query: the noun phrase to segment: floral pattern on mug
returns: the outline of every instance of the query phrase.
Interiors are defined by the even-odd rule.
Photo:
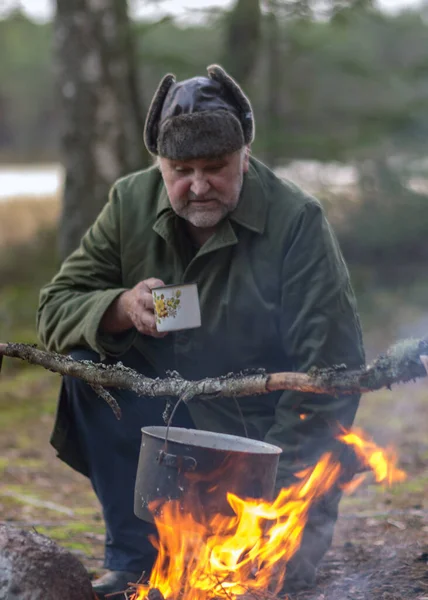
[[[153,291],[155,314],[156,312],[156,320],[159,324],[162,319],[169,317],[175,318],[180,307],[180,301],[181,291],[177,290],[174,295],[170,298],[165,298],[165,294],[159,294]]]

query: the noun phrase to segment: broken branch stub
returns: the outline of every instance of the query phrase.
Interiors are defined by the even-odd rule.
[[[421,361],[424,366],[425,369],[428,375],[428,356],[426,355],[421,355],[420,358]]]

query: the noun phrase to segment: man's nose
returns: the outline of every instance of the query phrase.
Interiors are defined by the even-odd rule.
[[[204,176],[195,176],[192,181],[191,188],[191,192],[198,197],[203,196],[207,194],[210,188],[210,186],[207,180]]]

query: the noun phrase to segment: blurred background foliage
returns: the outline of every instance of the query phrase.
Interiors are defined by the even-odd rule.
[[[370,11],[359,13],[325,22],[289,19],[280,20],[278,41],[274,51],[279,68],[274,90],[264,67],[270,61],[269,48],[261,44],[257,56],[254,51],[256,45],[252,39],[229,42],[229,52],[225,43],[229,15],[217,17],[208,27],[177,28],[171,20],[154,28],[137,26],[139,58],[149,99],[161,74],[171,69],[181,79],[204,71],[207,64],[219,61],[243,84],[252,100],[258,126],[254,152],[262,156],[268,153],[275,165],[294,159],[336,160],[345,162],[370,158],[381,158],[396,152],[418,155],[424,146],[428,127],[428,49],[426,45],[428,26],[419,14],[406,14],[393,17]],[[242,44],[244,54],[251,54],[251,72],[245,64],[240,67],[238,47]],[[268,94],[273,94],[279,110],[274,116],[265,110],[271,100]],[[267,14],[262,20],[265,29],[269,29]]]
[[[336,160],[345,162],[388,157],[396,153],[404,157],[420,157],[425,148],[428,131],[428,25],[423,14],[417,11],[388,15],[372,9],[343,8],[328,20],[290,17],[277,8],[278,37],[274,50],[278,66],[278,77],[273,91],[267,67],[271,57],[269,45],[271,13],[260,11],[260,0],[240,0],[235,7],[242,6],[242,22],[239,11],[217,11],[200,24],[186,26],[167,17],[158,22],[133,22],[143,96],[148,104],[161,75],[171,71],[180,79],[204,72],[208,64],[219,61],[242,83],[253,102],[258,128],[254,152],[260,155],[269,154],[277,165],[292,159]],[[3,160],[26,161],[58,158],[59,126],[55,89],[52,46],[53,27],[51,23],[42,24],[31,21],[19,10],[0,21],[0,152]],[[265,111],[274,92],[279,110],[274,116]],[[250,18],[251,6],[255,6],[252,24]],[[283,9],[287,2],[277,2]]]

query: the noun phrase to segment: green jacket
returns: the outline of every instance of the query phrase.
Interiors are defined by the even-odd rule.
[[[59,273],[41,292],[37,323],[40,339],[48,349],[64,353],[76,346],[88,346],[105,356],[119,356],[133,345],[162,377],[170,369],[189,379],[218,376],[253,368],[265,368],[268,372],[289,371],[307,371],[311,366],[324,367],[344,363],[350,368],[359,367],[364,363],[361,332],[348,272],[333,233],[318,202],[290,183],[281,180],[263,164],[251,158],[250,170],[245,177],[239,206],[195,255],[182,229],[182,222],[172,211],[160,173],[155,167],[122,178],[113,186],[109,201],[94,224],[84,236],[80,246],[64,263]],[[239,399],[239,404],[250,436],[283,447],[278,476],[278,487],[294,471],[315,458],[332,442],[332,430],[338,420],[348,426],[353,420],[359,397],[334,397],[288,392]],[[197,282],[200,297],[202,326],[196,329],[173,333],[161,339],[144,336],[133,330],[119,336],[99,334],[99,323],[108,306],[121,292],[150,277],[158,277],[167,284]],[[190,403],[189,407],[196,426],[202,429],[244,436],[242,417],[235,401],[229,398]]]

